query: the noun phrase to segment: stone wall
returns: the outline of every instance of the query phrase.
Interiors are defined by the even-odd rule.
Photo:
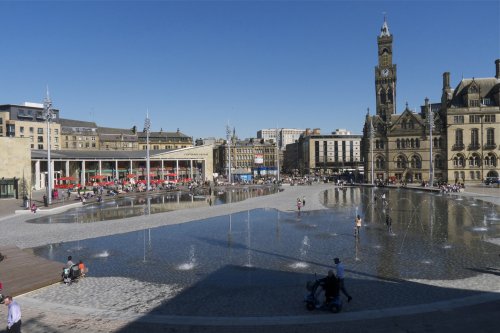
[[[26,188],[29,189],[31,182],[31,159],[30,138],[4,137],[0,137],[0,178],[17,178],[21,180],[19,184],[21,193],[21,189],[23,177],[26,181]]]

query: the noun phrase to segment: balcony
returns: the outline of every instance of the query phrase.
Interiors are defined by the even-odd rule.
[[[480,145],[476,143],[472,143],[474,144],[469,144],[468,146],[468,150],[478,150],[480,147]]]
[[[462,143],[456,143],[458,144],[454,144],[452,147],[452,150],[463,150],[465,147],[466,146]]]
[[[497,145],[494,143],[486,143],[488,144],[484,144],[483,149],[486,150],[492,150],[496,149]]]

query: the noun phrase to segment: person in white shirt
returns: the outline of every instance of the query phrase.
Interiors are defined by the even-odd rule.
[[[10,296],[6,296],[4,301],[6,306],[8,306],[7,328],[7,332],[20,333],[21,331],[21,310],[19,304],[13,300],[14,299]]]
[[[334,258],[334,261],[336,265],[336,274],[339,281],[340,289],[345,296],[347,297],[347,301],[349,302],[353,299],[352,298],[346,290],[344,285],[345,271],[344,265],[341,263],[339,258]]]

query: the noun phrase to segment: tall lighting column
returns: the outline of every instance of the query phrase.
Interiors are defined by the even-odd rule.
[[[279,130],[277,126],[276,129],[276,156],[277,174],[277,181],[279,185],[280,179],[280,166],[279,161],[280,151],[280,147],[279,142],[280,144],[279,135]]]
[[[371,158],[370,156],[371,162],[370,170],[371,172],[371,184],[374,185],[374,167],[373,150],[374,132],[373,122],[373,118],[370,118],[370,150]],[[368,108],[368,112],[369,114],[369,110]]]
[[[45,118],[47,125],[47,176],[48,178],[46,190],[47,190],[46,196],[47,198],[47,204],[50,205],[52,201],[52,184],[53,182],[52,177],[51,158],[50,151],[51,153],[50,137],[50,124],[53,119],[54,115],[52,108],[52,103],[49,95],[49,91],[47,87],[46,98],[44,99],[43,108],[44,106],[43,117]]]
[[[429,179],[429,187],[432,188],[433,186],[434,171],[433,164],[433,141],[432,134],[434,126],[434,118],[432,112],[431,107],[428,103],[428,98],[426,98],[425,101],[426,104],[428,109],[429,127],[430,143],[429,141],[430,148],[430,152]]]
[[[146,191],[149,191],[150,187],[150,155],[149,140],[149,136],[151,123],[149,117],[149,113],[147,110],[147,114],[144,125],[144,130],[146,133],[146,157],[147,161],[146,168],[147,175],[146,180],[147,182],[146,187]]]
[[[228,122],[228,125],[226,127],[226,133],[228,152],[228,182],[232,184],[231,179],[232,179],[231,174],[231,142],[230,144],[231,138],[231,130],[229,124]]]

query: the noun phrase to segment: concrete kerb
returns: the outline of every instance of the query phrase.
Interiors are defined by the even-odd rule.
[[[36,214],[51,214],[61,212],[69,209],[75,207],[82,206],[82,203],[71,203],[73,204],[68,204],[61,206],[53,208],[37,208]],[[16,209],[15,214],[33,214],[30,209],[24,209],[22,210],[17,210]]]

